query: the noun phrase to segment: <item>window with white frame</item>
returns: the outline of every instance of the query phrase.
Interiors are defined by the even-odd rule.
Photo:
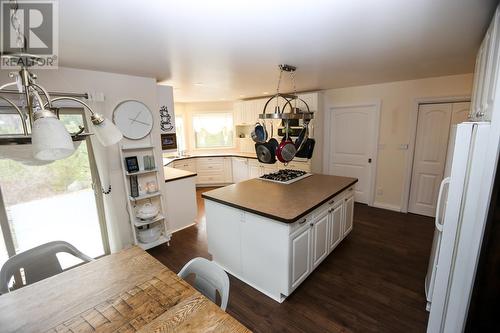
[[[233,147],[233,138],[234,134],[233,125],[233,117],[232,113],[213,112],[211,113],[197,114],[193,116],[192,120],[195,137],[195,148],[210,148]]]
[[[176,115],[175,118],[176,135],[177,141],[177,148],[179,152],[182,152],[186,150],[185,133],[184,121],[184,117],[181,115]]]

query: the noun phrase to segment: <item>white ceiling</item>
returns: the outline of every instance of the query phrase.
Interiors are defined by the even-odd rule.
[[[102,0],[60,0],[60,66],[72,67],[154,77],[159,81],[173,85],[176,101],[207,101],[230,100],[272,93],[276,86],[278,63],[297,65],[297,89],[312,90],[471,72],[477,49],[497,4],[496,0],[348,0],[305,1],[283,0],[209,0],[146,1]]]

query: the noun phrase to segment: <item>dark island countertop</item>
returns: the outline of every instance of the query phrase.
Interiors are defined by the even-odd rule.
[[[291,184],[280,184],[263,180],[256,178],[202,193],[204,199],[210,200],[285,223],[292,223],[312,211],[357,182],[356,178],[326,175],[320,174],[314,174],[311,176],[303,179]]]
[[[197,174],[192,172],[180,169],[176,169],[171,167],[164,167],[164,172],[165,182],[169,182],[182,179],[184,178],[193,177],[197,175]]]

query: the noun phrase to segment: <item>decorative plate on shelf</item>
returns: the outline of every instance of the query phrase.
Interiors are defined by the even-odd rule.
[[[141,139],[148,135],[151,131],[153,126],[153,117],[152,113],[146,105],[141,102],[133,100],[126,100],[117,105],[113,112],[113,121],[118,127],[126,138],[136,140]]]

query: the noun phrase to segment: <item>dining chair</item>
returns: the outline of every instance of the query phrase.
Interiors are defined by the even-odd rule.
[[[224,270],[214,263],[204,258],[198,257],[189,261],[181,270],[177,275],[183,279],[186,279],[189,275],[194,274],[195,276],[194,287],[203,294],[215,303],[216,303],[216,292],[219,293],[221,300],[221,309],[225,311],[228,303],[230,286],[228,275]]]
[[[9,281],[14,277],[14,290],[26,285],[28,285],[58,274],[63,271],[59,261],[56,255],[58,253],[68,253],[80,259],[85,262],[89,262],[94,260],[80,251],[72,245],[63,241],[53,241],[36,247],[13,256],[5,262],[0,271],[0,295],[9,291]],[[25,283],[24,285],[19,271],[23,268]]]

